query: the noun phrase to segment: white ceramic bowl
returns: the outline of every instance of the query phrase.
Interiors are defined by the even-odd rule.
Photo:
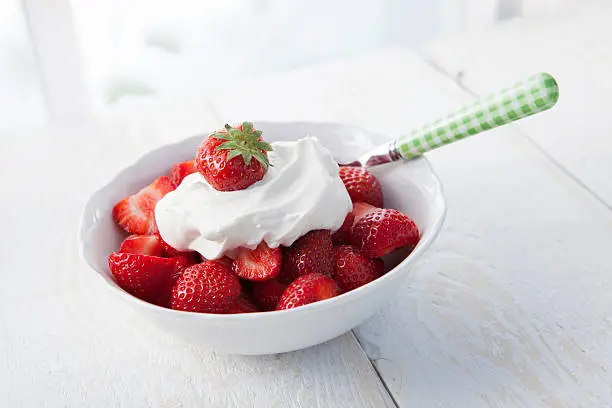
[[[420,242],[411,254],[384,276],[369,284],[334,298],[290,310],[250,314],[228,315],[202,314],[170,310],[144,302],[123,291],[114,281],[107,264],[107,256],[118,248],[124,235],[114,224],[111,215],[112,206],[121,199],[147,185],[158,176],[168,171],[173,164],[193,157],[204,136],[198,135],[175,144],[167,145],[146,154],[133,165],[125,169],[90,198],[82,214],[79,235],[82,256],[92,270],[101,276],[105,285],[116,294],[117,301],[123,301],[134,308],[142,315],[172,333],[209,347],[215,351],[238,354],[272,354],[300,349],[324,342],[348,331],[366,320],[396,295],[414,263],[431,244],[439,232],[445,216],[445,202],[439,180],[425,159],[377,167],[372,170],[382,184],[386,206],[403,211],[415,220],[422,234]],[[255,122],[256,127],[262,130],[267,141],[295,140],[308,134],[318,138],[331,151],[340,162],[351,161],[369,149],[386,141],[382,136],[350,126],[326,123],[279,123]]]

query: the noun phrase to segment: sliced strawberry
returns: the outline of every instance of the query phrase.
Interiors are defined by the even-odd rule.
[[[288,286],[274,279],[263,282],[255,283],[251,284],[252,297],[254,302],[261,310],[266,311],[275,310],[282,295],[287,287]]]
[[[259,311],[256,306],[255,306],[250,302],[243,296],[241,295],[230,305],[226,312],[228,314],[251,313],[257,312]]]
[[[406,215],[394,209],[376,209],[369,212],[354,223],[351,238],[353,244],[356,245],[365,256],[372,259],[381,257],[401,247],[408,246],[414,247],[418,242],[420,237],[418,228],[414,221]]]
[[[339,172],[339,176],[342,180],[353,202],[365,202],[377,207],[383,207],[383,195],[380,183],[376,177],[372,175],[369,171],[362,167],[341,166]]]
[[[333,279],[328,276],[316,273],[301,276],[288,286],[281,298],[277,306],[276,310],[282,310],[294,308],[318,301],[327,299],[341,294],[341,289]]]
[[[223,313],[237,299],[241,292],[241,286],[238,278],[231,271],[231,270],[220,262],[206,261],[186,268],[173,286],[172,290],[171,305],[172,309],[186,311],[205,313]]]
[[[109,267],[118,285],[127,292],[143,300],[153,303],[158,303],[158,300],[170,291],[171,283],[171,276],[175,268],[175,262],[171,259],[154,256],[140,254],[120,253],[111,253],[108,259]]]
[[[267,152],[272,150],[271,146],[262,140],[261,131],[253,129],[252,123],[244,121],[241,127],[236,128],[226,125],[224,131],[213,133],[204,140],[198,150],[195,161],[197,169],[212,187],[220,191],[231,191],[244,189],[262,179],[269,165]]]
[[[156,235],[131,235],[123,241],[118,252],[150,255],[159,257],[163,256],[164,251],[161,243]]]
[[[346,216],[344,221],[341,227],[332,235],[332,240],[335,245],[341,244],[345,244],[350,242],[350,235],[355,217],[353,212],[349,212]]]
[[[240,277],[252,281],[263,281],[275,278],[280,274],[282,258],[280,248],[270,248],[265,242],[261,242],[254,250],[241,247],[236,252],[236,256],[233,262],[232,267],[233,272]]]
[[[384,265],[382,260],[378,259],[369,259],[359,252],[359,249],[349,245],[343,245],[334,248],[335,260],[335,267],[333,277],[343,291],[349,291],[366,284],[376,279],[382,275]]]
[[[186,176],[196,172],[195,162],[194,160],[191,160],[179,163],[178,163],[173,166],[170,173],[169,177],[172,183],[177,187],[182,181]]]
[[[330,231],[326,230],[315,230],[309,232],[301,237],[284,251],[283,268],[280,280],[288,284],[300,276],[312,273],[318,273],[326,275],[331,275],[333,268],[333,245]]]
[[[154,234],[157,230],[157,226],[154,217],[154,210],[157,203],[163,196],[174,189],[174,186],[168,177],[162,176],[157,179],[151,184],[141,190],[137,193],[124,199],[115,205],[112,211],[112,215],[115,222],[125,230],[131,234],[146,235]]]

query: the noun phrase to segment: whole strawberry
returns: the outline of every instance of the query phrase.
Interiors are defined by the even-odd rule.
[[[109,268],[113,275],[118,285],[127,292],[141,299],[149,302],[158,304],[160,299],[169,293],[172,282],[172,276],[176,267],[175,260],[171,258],[165,258],[141,254],[123,253],[111,253],[108,259]]]
[[[341,166],[339,170],[339,176],[343,182],[353,202],[365,202],[376,207],[383,207],[383,195],[380,183],[376,177],[372,175],[369,171],[361,167]]]
[[[363,255],[371,259],[382,257],[399,248],[407,246],[414,247],[418,243],[420,236],[418,228],[414,221],[406,215],[396,210],[392,209],[369,208],[365,215],[360,217],[356,214],[356,220],[352,228],[351,237],[352,243],[358,247]]]
[[[186,311],[205,313],[223,313],[228,310],[229,306],[233,304],[241,293],[241,286],[238,278],[233,274],[227,266],[220,262],[203,261],[203,262],[186,268],[173,286],[172,290],[171,305],[172,309]]]
[[[286,283],[290,283],[300,276],[312,273],[318,273],[326,275],[331,275],[334,263],[333,256],[333,246],[330,230],[313,230],[302,236],[284,251],[283,268],[280,280]]]
[[[294,308],[318,301],[327,299],[341,294],[341,289],[333,279],[328,276],[316,273],[301,276],[288,286],[281,298],[277,306],[276,310],[281,310]]]
[[[225,124],[226,130],[212,134],[204,140],[198,150],[195,160],[196,168],[212,187],[220,191],[231,191],[245,189],[263,178],[269,164],[267,152],[272,150],[272,146],[261,139],[262,132],[254,129],[252,123],[244,122],[238,129]]]
[[[334,248],[335,260],[335,268],[333,274],[333,278],[344,291],[350,291],[366,284],[376,279],[382,275],[384,265],[381,259],[370,259],[361,254],[357,248],[349,245],[343,245]]]

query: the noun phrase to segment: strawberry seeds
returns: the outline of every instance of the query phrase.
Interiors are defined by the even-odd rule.
[[[420,238],[418,228],[412,219],[397,210],[384,208],[381,185],[376,177],[364,168],[340,167],[338,175],[353,203],[353,208],[337,231],[318,229],[307,232],[290,245],[272,248],[264,241],[239,247],[228,257],[215,260],[203,259],[198,252],[177,250],[162,239],[155,220],[155,205],[168,193],[178,187],[186,176],[197,172],[216,190],[226,192],[244,190],[262,179],[271,165],[267,155],[274,147],[263,140],[262,132],[254,128],[251,122],[244,122],[238,127],[229,126],[204,138],[193,159],[174,164],[168,176],[161,175],[148,186],[117,203],[112,212],[113,220],[128,234],[118,250],[109,255],[109,267],[118,285],[133,296],[160,306],[188,312],[235,314],[288,309],[331,298],[370,283],[385,274],[382,257],[400,248],[415,248]]]

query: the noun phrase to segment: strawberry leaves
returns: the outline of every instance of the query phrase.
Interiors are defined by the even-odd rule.
[[[235,128],[226,123],[225,128],[226,132],[218,132],[211,135],[213,137],[218,139],[225,140],[225,142],[216,147],[214,151],[228,150],[227,157],[227,161],[239,156],[241,156],[246,166],[249,165],[253,158],[257,160],[266,170],[270,165],[267,155],[264,152],[272,151],[272,146],[268,143],[261,140],[262,132],[253,128],[252,122],[243,122],[241,127]]]

